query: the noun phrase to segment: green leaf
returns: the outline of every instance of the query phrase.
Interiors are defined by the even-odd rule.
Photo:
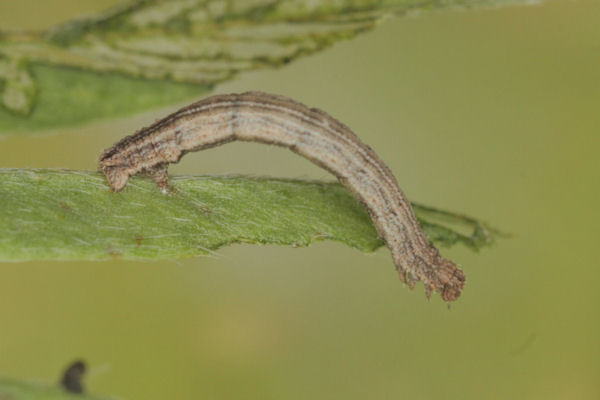
[[[3,84],[0,90],[0,105],[4,106],[7,110],[20,115],[25,115],[29,114],[33,106],[37,89],[33,79],[23,63],[20,63],[15,60],[11,62],[0,59],[0,80]]]
[[[0,378],[0,400],[100,400],[104,398],[83,394],[72,394],[59,387],[58,385],[54,386],[45,385],[37,383],[17,381],[5,378]]]
[[[164,195],[149,179],[132,177],[124,192],[110,193],[105,177],[97,173],[79,171],[2,169],[0,176],[0,261],[50,260],[159,259],[201,255],[232,243],[272,244],[306,246],[317,240],[336,240],[365,252],[373,251],[383,245],[377,234],[365,209],[340,184],[283,179],[252,178],[238,176],[216,177],[171,176],[171,193]],[[474,219],[413,204],[416,213],[430,239],[437,244],[448,245],[463,243],[476,250],[493,242],[495,232]],[[462,233],[454,228],[457,223],[468,229]]]
[[[33,112],[26,116],[0,109],[0,135],[16,131],[33,134],[34,130],[56,128],[61,126],[82,123],[101,117],[126,115],[130,113],[174,103],[186,98],[201,97],[208,92],[209,88],[198,85],[177,84],[166,81],[148,81],[117,75],[105,76],[80,70],[71,70],[53,66],[35,65],[30,69],[38,84],[38,94]]]
[[[199,98],[218,83],[231,79],[240,72],[260,68],[280,66],[302,56],[319,51],[342,39],[350,38],[372,27],[386,15],[402,15],[427,10],[527,3],[531,0],[336,0],[182,0],[140,0],[126,1],[98,16],[77,19],[42,32],[0,32],[0,87],[2,94],[0,105],[0,132],[28,132],[82,123],[95,119],[122,116],[192,98]]]

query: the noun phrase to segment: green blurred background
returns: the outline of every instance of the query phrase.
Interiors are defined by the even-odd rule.
[[[411,200],[480,217],[514,236],[476,255],[462,246],[442,252],[463,266],[469,280],[462,297],[449,310],[437,295],[428,302],[420,285],[411,293],[398,279],[387,248],[368,256],[336,243],[323,242],[309,248],[239,245],[220,250],[216,256],[168,262],[37,262],[0,265],[0,376],[55,382],[63,365],[80,356],[93,368],[86,381],[90,392],[137,399],[600,399],[600,270],[598,260],[600,177],[600,2],[596,0],[554,1],[535,6],[430,14],[412,18],[389,19],[372,31],[281,68],[248,73],[215,89],[220,93],[254,89],[283,94],[321,108],[347,124],[387,161]],[[139,116],[33,136],[0,138],[0,167],[53,167],[95,170],[98,154],[116,140],[174,109],[178,105]],[[233,144],[187,157],[170,171],[174,173],[246,173],[331,180],[328,174],[284,150],[251,144]],[[8,28],[45,28],[78,15],[105,9],[115,0],[0,1],[0,26]]]

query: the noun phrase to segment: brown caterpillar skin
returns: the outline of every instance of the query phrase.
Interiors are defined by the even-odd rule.
[[[465,281],[464,273],[452,262],[441,257],[437,249],[430,244],[420,226],[408,201],[387,165],[346,126],[323,111],[306,106],[286,97],[258,92],[248,92],[241,94],[216,95],[190,105],[123,139],[101,154],[99,168],[104,172],[113,191],[118,192],[124,188],[130,176],[142,173],[151,175],[161,189],[167,190],[167,168],[169,163],[176,163],[188,152],[206,149],[236,140],[257,142],[285,147],[329,171],[365,205],[380,236],[391,251],[395,265],[403,282],[407,282],[412,290],[417,280],[424,283],[427,296],[433,291],[439,291],[447,303],[460,297]]]

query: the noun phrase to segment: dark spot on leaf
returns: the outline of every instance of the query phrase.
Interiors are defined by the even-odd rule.
[[[68,211],[72,211],[72,208],[70,206],[63,202],[59,202],[58,204],[61,209]]]
[[[120,250],[114,247],[111,246],[106,249],[107,254],[113,257],[114,258],[120,258],[121,254]]]
[[[197,211],[203,215],[208,215],[212,214],[212,210],[209,206],[205,205],[196,205],[196,207]]]
[[[86,368],[85,363],[81,360],[76,360],[67,367],[63,374],[61,379],[60,384],[65,390],[71,393],[75,393],[80,394],[84,392],[84,388],[82,382],[83,375],[85,374]]]
[[[141,246],[143,242],[144,238],[140,236],[135,238],[135,241],[138,246]]]

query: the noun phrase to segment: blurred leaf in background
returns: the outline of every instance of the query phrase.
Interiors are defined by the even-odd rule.
[[[190,98],[198,98],[212,89],[215,84],[231,79],[239,72],[283,65],[301,56],[319,51],[342,39],[350,38],[371,28],[386,15],[400,15],[433,9],[504,5],[529,2],[525,0],[319,0],[315,1],[241,0],[125,0],[102,14],[73,20],[44,31],[32,32],[0,32],[0,134],[15,132],[24,133],[78,124],[97,119],[123,116]]]
[[[76,399],[85,400],[100,400],[104,398],[93,396],[89,396],[84,389],[82,380],[87,368],[85,362],[81,360],[76,360],[67,366],[58,384],[50,385],[34,382],[21,381],[10,379],[0,377],[0,400],[72,400]]]

